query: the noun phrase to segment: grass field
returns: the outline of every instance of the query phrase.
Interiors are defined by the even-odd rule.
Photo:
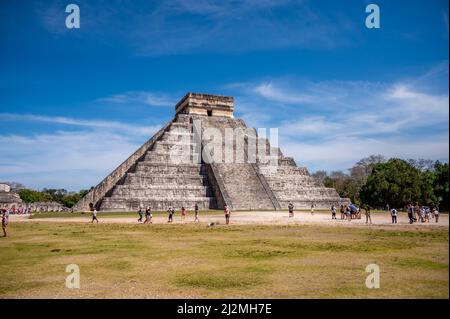
[[[449,298],[449,262],[448,227],[415,230],[333,227],[322,225],[221,225],[209,228],[202,224],[157,224],[151,225],[127,224],[49,223],[42,219],[30,222],[10,223],[10,238],[0,238],[0,269],[2,276],[0,283],[0,298],[92,298],[338,298]],[[65,266],[73,263],[79,265],[81,274],[81,289],[69,289],[65,287]],[[379,264],[381,272],[381,288],[369,289],[365,287],[366,266],[371,263]]]

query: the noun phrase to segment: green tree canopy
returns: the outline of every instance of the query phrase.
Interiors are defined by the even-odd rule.
[[[384,207],[387,203],[392,207],[404,207],[407,203],[421,201],[423,192],[427,189],[421,184],[429,180],[421,175],[421,171],[404,160],[394,158],[385,162],[374,165],[371,175],[367,178],[367,182],[362,187],[360,191],[360,197],[363,202],[372,206],[379,207]]]

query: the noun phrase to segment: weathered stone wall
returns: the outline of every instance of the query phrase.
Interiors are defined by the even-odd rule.
[[[145,143],[134,153],[110,174],[93,189],[87,194],[75,205],[73,209],[77,211],[86,211],[90,210],[89,204],[92,203],[95,207],[99,208],[102,200],[111,189],[119,182],[138,160],[140,158],[145,155],[147,151],[164,132],[170,124],[170,122],[159,131],[150,139]]]

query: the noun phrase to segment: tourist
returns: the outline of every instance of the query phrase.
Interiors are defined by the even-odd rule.
[[[229,208],[226,204],[224,206],[224,210],[226,223],[228,226],[230,219],[230,215],[231,213]]]
[[[439,209],[440,208],[436,207],[433,209],[433,213],[435,220],[435,222],[438,223],[439,217]]]
[[[410,203],[409,205],[408,203],[407,209],[409,221],[410,224],[413,224],[415,220],[414,215],[414,206]]]
[[[425,222],[430,222],[431,212],[430,208],[429,207],[425,207]]]
[[[421,223],[424,223],[425,221],[425,207],[422,206],[419,211],[420,219]]]
[[[340,209],[341,217],[341,219],[342,221],[345,217],[345,209],[343,204],[341,204]]]
[[[141,208],[140,207],[138,213],[139,217],[138,222],[142,222],[143,214],[143,212]]]
[[[195,217],[194,222],[199,222],[199,217],[198,219],[199,211],[198,204],[196,203],[194,207],[194,209]]]
[[[9,222],[9,211],[5,209],[4,208],[2,215],[2,223],[3,237],[7,237],[7,226]]]
[[[366,205],[365,208],[366,224],[370,223],[371,224],[372,224],[371,217],[371,209],[369,205]]]
[[[94,209],[92,213],[92,224],[95,220],[97,223],[99,222],[97,218],[97,211],[94,207]]]
[[[289,202],[288,207],[289,214],[289,218],[294,217],[294,206],[292,202]]]
[[[312,203],[311,206],[311,214],[313,217],[314,213],[314,203]]]
[[[351,221],[352,217],[351,216],[351,210],[349,206],[346,206],[346,214],[348,221]]]
[[[418,203],[417,201],[414,207],[414,212],[415,216],[414,217],[416,221],[419,220],[421,220],[420,211],[420,207]]]
[[[173,221],[173,216],[175,212],[173,208],[171,207],[169,207],[168,211],[167,211],[169,215],[168,216],[168,223],[172,223]]]
[[[147,206],[147,208],[145,212],[145,220],[143,224],[147,224],[148,223],[152,224],[152,214],[151,207],[149,206]]]
[[[186,214],[187,216],[187,211],[185,207],[183,206],[181,209],[181,214],[182,220],[185,220]]]
[[[336,219],[336,208],[334,204],[331,206],[332,219]]]
[[[392,223],[397,223],[397,210],[394,208],[392,208],[391,211]]]

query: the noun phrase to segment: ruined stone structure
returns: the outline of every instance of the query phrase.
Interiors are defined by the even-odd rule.
[[[235,210],[269,210],[286,209],[290,200],[297,208],[310,208],[313,203],[316,208],[329,208],[332,204],[339,205],[340,198],[334,189],[324,187],[321,182],[310,176],[306,168],[298,167],[292,158],[284,156],[279,148],[271,146],[269,140],[258,136],[256,130],[247,127],[243,120],[233,118],[234,98],[216,95],[188,93],[175,107],[176,116],[76,204],[73,210],[89,210],[92,206],[101,211],[133,211],[149,206],[154,210],[165,210],[170,206],[179,209],[183,206],[191,210],[197,202],[200,209],[221,208],[226,204]],[[238,137],[234,136],[226,136],[230,129],[241,133],[243,150],[243,160],[237,160],[239,147]],[[224,139],[214,139],[215,146],[224,146],[219,151],[210,149],[211,140],[204,139],[212,132],[219,133]],[[231,154],[233,160],[228,162],[225,158]],[[214,158],[221,153],[221,161]]]
[[[11,192],[11,188],[8,184],[0,183],[0,208],[3,209],[8,209],[22,205],[22,201],[18,194],[13,192]]]

